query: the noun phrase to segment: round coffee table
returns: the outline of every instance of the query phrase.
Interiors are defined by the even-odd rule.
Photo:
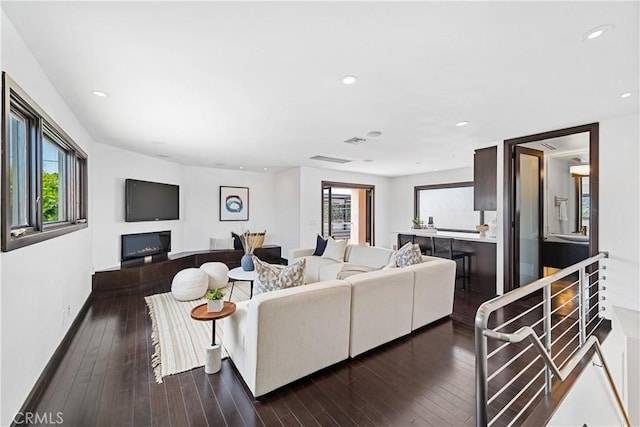
[[[212,338],[211,345],[205,348],[205,373],[210,374],[220,371],[221,367],[221,346],[215,342],[216,320],[231,316],[236,310],[236,305],[231,302],[225,301],[223,309],[218,312],[207,312],[207,303],[202,304],[195,307],[191,310],[191,318],[200,321],[212,321]]]
[[[250,282],[250,298],[252,297],[253,291],[253,287],[254,281],[256,277],[256,273],[255,270],[250,271],[246,271],[241,268],[243,267],[237,267],[230,270],[228,274],[229,279],[233,282],[229,297],[231,299],[236,281],[245,281]]]

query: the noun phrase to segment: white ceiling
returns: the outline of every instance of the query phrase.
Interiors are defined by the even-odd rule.
[[[302,165],[391,176],[470,166],[474,149],[509,138],[592,122],[638,112],[639,2],[122,2],[1,2],[3,8],[64,99],[96,141],[155,156],[161,154],[178,163],[216,167],[275,170]],[[616,27],[600,38],[587,42],[580,41],[585,32],[606,23]],[[342,142],[371,131],[383,131],[383,135],[357,147]],[[315,154],[350,159],[351,163],[336,165],[307,159]],[[357,75],[357,83],[348,87],[340,82],[344,75]],[[109,98],[96,98],[91,90],[109,92]],[[465,127],[454,126],[463,119],[471,123]],[[632,97],[620,99],[619,94],[632,91]]]

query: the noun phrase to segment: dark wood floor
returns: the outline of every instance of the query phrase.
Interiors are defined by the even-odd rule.
[[[280,389],[258,400],[251,396],[229,360],[223,361],[221,373],[206,375],[203,368],[164,378],[163,384],[156,384],[151,366],[151,323],[143,297],[166,289],[154,289],[143,294],[94,299],[59,367],[34,408],[38,412],[62,412],[65,425],[76,426],[242,426],[387,425],[399,426],[412,425],[453,426],[475,425],[474,348],[474,319],[477,308],[488,297],[457,289],[453,315],[417,331],[408,336],[336,365]]]
[[[206,375],[203,368],[164,378],[163,384],[156,384],[151,366],[152,346],[150,336],[151,324],[143,296],[166,290],[156,289],[142,294],[92,300],[88,312],[62,361],[35,408],[37,412],[63,412],[65,426],[186,426],[227,425],[231,426],[326,425],[474,425],[474,377],[473,320],[477,307],[487,297],[457,290],[454,315],[422,329],[406,337],[350,360],[338,364],[276,391],[259,400],[253,399],[229,359],[224,361],[220,374]]]

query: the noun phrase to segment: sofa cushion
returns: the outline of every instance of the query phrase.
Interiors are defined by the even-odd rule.
[[[388,264],[389,260],[393,253],[393,251],[389,249],[369,246],[365,245],[349,245],[347,252],[346,262],[350,264],[360,265],[374,268],[376,269],[381,268]]]
[[[316,256],[321,256],[324,252],[326,248],[327,244],[327,240],[322,237],[323,236],[317,235],[316,243],[316,247],[314,252],[313,255]]]
[[[344,263],[340,263],[335,261],[330,264],[323,265],[318,268],[318,281],[322,282],[323,281],[331,280],[335,280],[337,276],[343,267]]]
[[[320,269],[327,265],[333,265],[335,264],[339,266],[342,264],[330,259],[317,256],[304,256],[306,257],[294,259],[296,262],[302,259],[305,259],[306,263],[305,280],[305,284],[314,283],[321,281],[320,276]],[[339,271],[339,269],[335,272]]]
[[[349,263],[344,263],[342,268],[337,275],[335,279],[343,280],[354,275],[368,272],[378,270],[375,268],[362,265],[358,265]]]
[[[348,241],[346,240],[335,240],[330,237],[327,240],[327,244],[325,249],[322,255],[323,258],[327,258],[339,262],[343,262],[344,260],[345,252]]]
[[[418,264],[422,262],[422,256],[419,245],[408,242],[401,248],[395,253],[393,257],[397,266],[403,268],[411,265]]]
[[[253,259],[256,271],[256,277],[253,290],[253,296],[257,295],[261,293],[298,286],[303,285],[304,283],[306,260],[303,259],[289,266],[273,265],[262,261],[257,257],[253,255]]]
[[[396,269],[388,271],[374,271],[364,274],[353,275],[345,280],[352,285],[351,316],[350,341],[350,356],[353,357],[368,350],[412,332],[411,327],[413,303],[414,273],[407,269]]]

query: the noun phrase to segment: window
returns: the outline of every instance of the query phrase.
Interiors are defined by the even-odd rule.
[[[474,211],[473,196],[473,182],[463,182],[450,184],[415,186],[414,190],[415,196],[415,216],[426,224],[429,217],[433,217],[435,228],[445,231],[476,232],[476,225],[489,222],[495,218],[495,211]]]
[[[9,251],[87,227],[87,156],[73,141],[7,74],[2,74],[3,94],[2,127],[3,131],[2,146],[2,251]]]

